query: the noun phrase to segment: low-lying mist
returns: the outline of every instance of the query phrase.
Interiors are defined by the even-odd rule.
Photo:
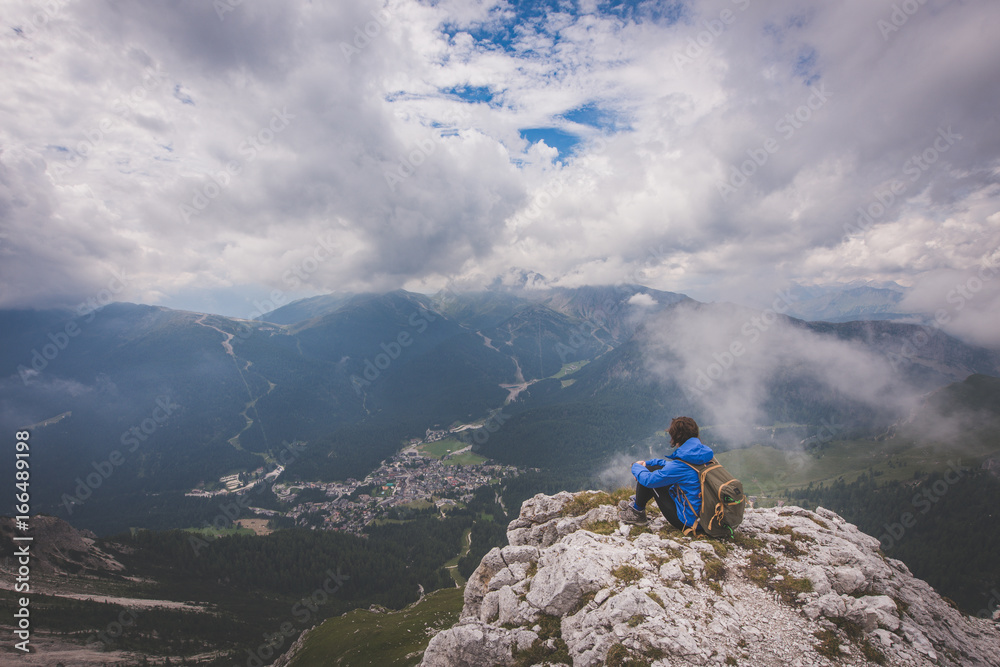
[[[648,320],[642,339],[647,368],[662,382],[676,384],[696,411],[695,418],[717,438],[734,447],[761,441],[765,432],[769,443],[781,447],[794,446],[810,437],[827,439],[887,425],[913,412],[923,390],[912,385],[897,363],[864,343],[814,331],[802,323],[779,314],[776,310],[752,311],[723,304],[683,304]]]

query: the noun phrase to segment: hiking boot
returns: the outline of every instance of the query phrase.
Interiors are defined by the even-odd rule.
[[[645,511],[636,510],[633,504],[633,499],[625,500],[620,501],[618,505],[618,517],[621,522],[629,524],[643,524],[648,522],[648,518]]]

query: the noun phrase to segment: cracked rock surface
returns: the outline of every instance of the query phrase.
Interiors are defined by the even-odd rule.
[[[490,550],[466,584],[461,621],[433,637],[420,664],[426,667],[565,665],[592,667],[606,664],[664,666],[729,664],[761,666],[862,665],[1000,665],[1000,631],[995,621],[965,616],[945,602],[927,583],[914,577],[902,562],[881,555],[877,541],[823,507],[814,512],[795,507],[748,510],[736,540],[690,539],[657,519],[642,529],[618,523],[614,506],[594,503],[600,493],[538,495],[526,501],[508,528],[509,546]]]

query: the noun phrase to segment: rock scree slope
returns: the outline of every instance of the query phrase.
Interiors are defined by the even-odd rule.
[[[610,496],[601,492],[561,493],[551,496],[539,494],[523,503],[519,517],[508,526],[509,545],[486,554],[466,585],[462,616],[457,624],[431,638],[421,663],[423,667],[566,665],[585,667],[601,665],[859,665],[1000,665],[1000,631],[995,621],[963,615],[900,562],[882,555],[878,541],[823,507],[814,512],[795,507],[749,509],[735,539],[721,541],[684,537],[658,517],[642,528],[619,523]]]

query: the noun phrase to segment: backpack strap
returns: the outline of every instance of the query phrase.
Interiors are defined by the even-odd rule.
[[[704,470],[682,459],[676,459],[692,468],[699,475],[700,490],[703,507],[704,505],[705,491],[704,487],[708,472],[722,465],[714,458],[707,464],[705,464]],[[700,513],[695,511],[692,504],[685,493],[678,484],[677,488],[691,512],[695,517],[695,523],[689,528],[683,531],[684,536],[689,533],[694,534],[700,522]],[[720,512],[717,504],[716,513]],[[711,520],[708,527],[711,528]]]
[[[690,527],[683,530],[684,535],[693,534],[696,532],[700,519],[699,514],[694,509],[686,493],[678,487],[678,492],[695,518],[694,524]]]

